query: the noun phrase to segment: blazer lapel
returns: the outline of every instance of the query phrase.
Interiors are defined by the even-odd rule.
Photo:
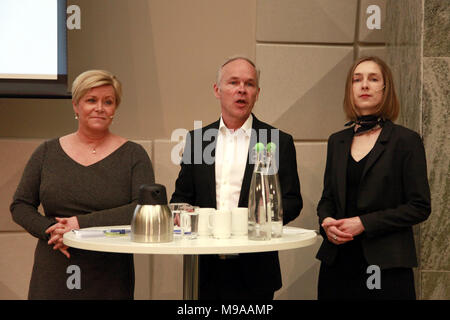
[[[345,214],[346,206],[346,185],[348,157],[350,156],[350,150],[353,137],[353,129],[349,129],[346,133],[341,139],[340,144],[337,149],[338,155],[336,160],[337,162],[337,177],[338,191],[339,201],[341,205],[341,212]]]
[[[244,173],[238,205],[240,207],[247,207],[248,203],[249,191],[253,172],[254,168],[254,164],[250,157],[253,155],[252,151],[254,146],[259,140],[259,129],[261,128],[260,121],[253,115],[252,131],[249,144],[249,149],[247,154],[247,158],[246,165]]]
[[[388,121],[387,120],[371,152],[370,153],[362,175],[360,181],[364,181],[363,180],[368,171],[375,163],[379,158],[384,151],[385,149],[385,145],[384,145],[389,139],[390,134],[392,129],[392,122]]]
[[[249,164],[247,161],[247,163],[242,184],[241,189],[239,201],[239,207],[244,207],[248,206],[248,202],[249,192],[251,181],[252,175],[254,168],[254,164]]]
[[[202,153],[203,153],[208,146],[208,150],[211,150],[211,155],[214,160],[213,163],[205,163],[204,160],[202,161],[204,168],[206,172],[206,177],[205,181],[209,184],[208,188],[210,192],[210,195],[213,206],[215,209],[217,207],[216,198],[216,189],[215,166],[215,156],[220,120],[213,123],[202,131]],[[208,140],[206,142],[204,139],[204,135],[207,130],[214,130],[212,135],[208,135]],[[203,160],[204,153],[202,157]]]

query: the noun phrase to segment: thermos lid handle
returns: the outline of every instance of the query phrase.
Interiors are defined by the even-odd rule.
[[[139,197],[138,204],[143,205],[167,205],[167,198],[165,185],[157,184],[147,185],[145,184],[140,186],[139,193]]]

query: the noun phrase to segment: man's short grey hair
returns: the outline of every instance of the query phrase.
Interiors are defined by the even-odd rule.
[[[236,55],[226,59],[224,63],[221,65],[219,69],[218,69],[216,82],[217,86],[220,86],[220,82],[222,77],[222,70],[224,66],[236,60],[244,60],[248,62],[249,64],[253,66],[256,72],[256,84],[259,89],[260,70],[259,69],[253,61],[249,58],[245,56],[237,55]]]

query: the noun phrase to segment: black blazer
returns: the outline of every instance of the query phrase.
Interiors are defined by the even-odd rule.
[[[417,267],[417,261],[412,226],[427,219],[431,211],[429,187],[428,183],[425,153],[421,138],[416,132],[387,121],[384,126],[378,139],[368,157],[360,183],[357,206],[361,213],[360,217],[365,230],[360,237],[364,254],[369,265],[377,265],[383,269],[397,267]],[[346,206],[346,186],[347,166],[353,135],[353,127],[331,135],[328,141],[327,158],[324,180],[324,190],[317,209],[320,225],[327,216],[337,219],[345,218]],[[329,241],[322,227],[321,229],[324,240],[317,254],[318,259],[328,264],[332,264],[338,252],[338,247]]]
[[[195,159],[193,151],[197,149],[207,153],[211,153],[214,160],[217,137],[220,121],[216,121],[208,126],[188,133],[179,175],[176,181],[175,189],[170,202],[174,203],[183,202],[202,207],[216,207],[215,162],[207,163],[207,159]],[[283,205],[283,219],[284,225],[299,216],[303,204],[300,192],[300,185],[297,171],[296,154],[292,136],[260,121],[253,115],[253,131],[250,140],[250,149],[257,142],[267,143],[276,138],[271,135],[278,132],[279,138],[279,159],[278,163]],[[248,281],[247,286],[265,292],[278,290],[282,284],[278,253],[274,252],[245,254],[240,254],[238,259],[244,273],[244,278]],[[248,159],[243,179],[238,207],[248,207],[249,190],[254,166]],[[200,258],[200,283],[207,282],[209,277],[214,273],[208,262],[211,256],[203,254]],[[203,136],[204,132],[209,137],[210,141],[202,141],[201,149],[196,145],[195,136]],[[263,134],[268,133],[267,142]]]

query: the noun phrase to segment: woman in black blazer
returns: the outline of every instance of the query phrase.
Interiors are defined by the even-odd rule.
[[[421,137],[415,132],[393,123],[400,111],[390,68],[378,57],[364,57],[355,62],[347,75],[344,109],[352,127],[331,135],[328,141],[327,160],[324,178],[324,190],[317,210],[324,240],[316,256],[321,262],[318,287],[318,299],[415,299],[414,279],[412,268],[417,266],[417,261],[412,226],[427,219],[431,211],[425,153]]]

